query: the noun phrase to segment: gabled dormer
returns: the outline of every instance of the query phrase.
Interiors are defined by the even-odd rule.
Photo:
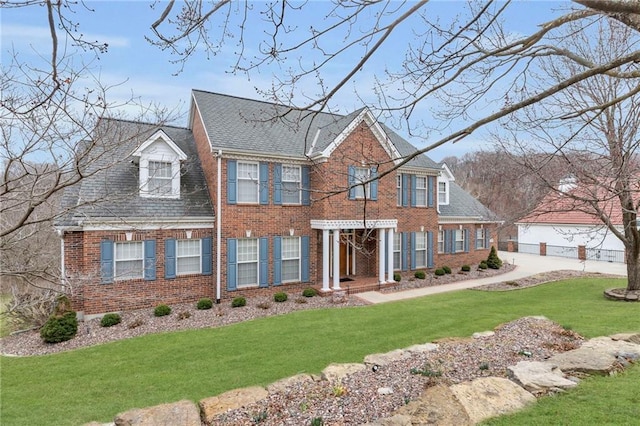
[[[437,190],[438,194],[438,205],[449,205],[450,183],[456,180],[454,176],[446,164],[442,162],[442,170],[441,170],[437,180],[438,188]]]
[[[152,198],[162,198],[175,199],[180,198],[180,163],[188,158],[186,155],[171,139],[164,131],[158,130],[138,147],[131,155],[138,160],[139,168],[139,188],[141,197]]]

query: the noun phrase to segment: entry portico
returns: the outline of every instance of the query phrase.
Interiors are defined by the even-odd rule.
[[[397,228],[397,219],[373,219],[369,220],[310,220],[311,229],[322,230],[322,291],[340,290],[340,242],[340,234],[346,230],[376,230],[377,238],[377,249],[378,279],[380,284],[393,281],[393,249],[394,233]],[[355,272],[356,264],[353,256],[352,272]],[[332,285],[330,289],[330,278],[332,278]]]

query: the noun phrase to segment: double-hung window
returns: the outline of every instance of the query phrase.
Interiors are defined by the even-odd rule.
[[[465,245],[465,239],[464,241],[465,236],[465,232],[462,230],[456,230],[455,233],[455,252],[460,252],[464,251]]]
[[[282,282],[295,282],[300,281],[300,237],[283,237],[281,244],[281,256],[282,262],[281,266],[282,270]]]
[[[238,161],[237,166],[237,199],[239,203],[258,203],[259,199],[259,163],[245,162]]]
[[[355,170],[354,181],[356,185],[354,189],[355,191],[355,198],[359,198],[361,199],[367,197],[370,193],[370,183],[366,183],[370,178],[370,169],[366,168],[356,167]]]
[[[202,244],[200,239],[190,239],[186,240],[176,240],[176,271],[177,275],[196,274],[200,274],[202,262],[201,259],[201,248]]]
[[[395,270],[400,270],[402,266],[401,263],[401,252],[402,244],[401,246],[402,237],[401,233],[394,233],[393,248],[393,259],[394,265],[393,265]]]
[[[397,188],[397,203],[398,207],[403,205],[402,200],[402,191],[403,193],[402,184],[402,175],[398,174],[396,179],[397,183],[396,182]]]
[[[161,196],[171,194],[172,188],[172,162],[156,161],[148,161],[148,170],[147,193],[152,196]]]
[[[418,176],[415,181],[416,185],[415,192],[415,198],[416,196],[415,205],[418,206],[427,206],[427,177],[422,177]]]
[[[445,182],[438,182],[438,203],[441,205],[448,205],[448,198],[447,183]]]
[[[301,166],[282,165],[282,202],[285,204],[301,204]]]
[[[438,235],[438,249],[437,247],[438,253],[444,253],[445,251],[445,230],[439,230]]]
[[[477,249],[481,249],[485,248],[485,229],[483,228],[477,228],[476,231],[475,248]]]
[[[239,287],[246,286],[258,285],[258,260],[259,258],[258,239],[237,239],[237,284]]]
[[[415,257],[416,255],[415,264],[416,268],[423,268],[427,266],[427,232],[416,232],[415,235],[416,240],[415,243]]]
[[[135,241],[131,242],[115,242],[115,254],[114,258],[115,266],[115,279],[119,280],[143,278],[144,274],[144,250],[143,241]]]

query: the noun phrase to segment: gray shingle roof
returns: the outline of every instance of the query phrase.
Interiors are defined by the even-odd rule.
[[[494,221],[497,216],[471,195],[454,182],[449,182],[449,205],[439,205],[440,216],[445,218],[448,217],[467,217],[480,218],[484,221]]]
[[[316,138],[313,154],[321,152],[361,113],[362,109],[343,115],[322,112],[294,111],[286,106],[243,98],[197,90],[193,90],[193,98],[202,116],[204,124],[214,149],[225,149],[237,151],[247,151],[257,154],[266,154],[304,159]],[[402,156],[409,156],[417,149],[385,125],[381,126]],[[420,155],[410,161],[407,166],[440,170],[438,164],[424,155]]]
[[[87,142],[87,146],[95,143],[90,152],[91,161],[87,161],[84,169],[89,175],[74,186],[67,189],[63,195],[62,205],[63,209],[75,208],[56,221],[55,225],[59,227],[80,225],[85,219],[97,218],[116,219],[137,218],[165,218],[200,217],[210,219],[214,214],[206,186],[206,182],[196,150],[192,134],[189,129],[167,126],[160,126],[117,120],[106,119],[101,121],[95,132],[94,142]],[[188,157],[181,165],[180,199],[143,198],[139,196],[139,167],[130,154],[156,131],[162,129]]]

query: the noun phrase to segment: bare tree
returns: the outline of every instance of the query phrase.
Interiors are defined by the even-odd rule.
[[[595,218],[624,244],[628,278],[627,291],[640,290],[640,232],[637,220],[640,203],[640,100],[640,78],[619,78],[636,73],[637,64],[627,64],[614,74],[605,74],[577,83],[570,88],[531,108],[524,109],[503,123],[504,128],[512,135],[508,140],[503,132],[499,138],[504,149],[521,154],[521,164],[538,177],[551,193],[536,213],[555,211],[581,211]],[[581,31],[572,24],[567,27],[568,35],[557,42],[558,46],[577,52],[591,62],[606,62],[638,47],[640,40],[636,31],[611,18],[591,20],[591,31]],[[546,59],[539,71],[547,80],[560,81],[583,70],[586,66],[562,57]],[[565,176],[575,181],[575,187],[559,186],[557,176],[551,176],[543,171],[551,160],[560,163]],[[557,120],[548,120],[549,115],[557,115]],[[528,91],[536,88],[522,88]]]

